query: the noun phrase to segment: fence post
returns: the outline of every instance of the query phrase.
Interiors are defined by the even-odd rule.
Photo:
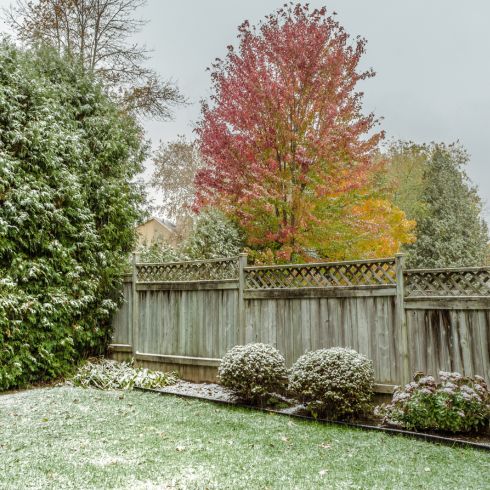
[[[408,383],[411,377],[410,372],[409,349],[408,328],[407,328],[404,304],[404,279],[405,257],[403,253],[396,253],[395,258],[396,286],[396,329],[400,336],[400,340],[399,347],[401,356],[402,378],[402,383]]]
[[[239,339],[238,339],[240,343],[245,343],[245,335],[246,331],[245,318],[245,302],[244,298],[245,280],[245,273],[244,269],[247,265],[247,253],[240,253],[238,261],[239,261],[239,282],[238,305],[238,319]]]
[[[137,347],[139,315],[139,304],[137,291],[136,287],[137,283],[137,253],[133,253],[132,256],[132,307],[131,330],[131,337],[132,353],[134,357],[137,351]]]

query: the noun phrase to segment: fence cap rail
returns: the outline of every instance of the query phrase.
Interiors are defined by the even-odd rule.
[[[490,271],[490,266],[476,266],[474,267],[460,267],[438,268],[414,269],[404,269],[404,273],[408,274],[415,273],[428,273],[451,272],[477,272]]]
[[[239,260],[239,256],[230,257],[213,259],[209,259],[193,260],[185,261],[163,262],[136,262],[136,266],[159,266],[182,265],[187,265],[207,263],[226,262],[230,262]]]
[[[395,263],[395,258],[381,258],[379,259],[353,260],[351,261],[325,262],[315,262],[292,264],[278,264],[255,266],[248,266],[244,267],[244,270],[252,270],[275,269],[291,268],[308,267],[324,267],[348,265],[368,264],[379,263]]]
[[[459,294],[454,295],[416,295],[405,297],[405,302],[424,301],[445,301],[456,302],[460,300],[463,301],[490,301],[490,295],[475,295]]]

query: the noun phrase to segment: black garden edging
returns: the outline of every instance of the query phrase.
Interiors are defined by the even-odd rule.
[[[391,435],[396,435],[414,438],[428,442],[441,444],[454,447],[469,447],[490,452],[490,445],[430,434],[399,429],[362,424],[357,424],[349,422],[315,418],[309,416],[286,413],[276,410],[267,408],[263,408],[235,402],[200,396],[178,393],[166,392],[155,389],[135,387],[134,389],[139,391],[156,393],[162,395],[169,395],[187,399],[192,399],[224,405],[243,408],[256,411],[275,414],[302,420],[319,422],[325,424],[329,424],[349,427],[369,431],[375,431],[387,433]]]

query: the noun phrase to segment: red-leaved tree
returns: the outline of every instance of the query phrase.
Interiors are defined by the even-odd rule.
[[[359,71],[359,63],[365,50],[365,40],[358,38],[352,43],[347,33],[332,16],[328,16],[325,8],[310,11],[308,6],[290,4],[270,15],[255,29],[246,20],[239,28],[239,46],[237,50],[230,45],[225,60],[216,60],[211,69],[213,92],[210,104],[203,104],[202,117],[197,129],[201,153],[206,165],[196,176],[196,209],[211,205],[219,208],[236,219],[246,232],[249,246],[261,251],[262,260],[308,259],[318,255],[329,258],[352,258],[384,255],[395,252],[402,242],[411,240],[410,229],[414,226],[386,198],[386,194],[380,185],[383,163],[378,157],[377,146],[384,133],[376,130],[378,122],[373,114],[364,115],[361,110],[362,93],[356,90],[357,83],[373,76],[373,70]]]

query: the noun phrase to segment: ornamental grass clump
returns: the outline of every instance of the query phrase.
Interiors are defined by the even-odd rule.
[[[101,360],[89,360],[82,365],[70,382],[74,385],[86,388],[93,387],[104,390],[114,389],[115,390],[130,390],[134,388],[148,388],[152,389],[159,388],[176,383],[177,379],[173,373],[165,373],[144,368],[139,368],[134,366],[133,361],[129,362],[120,362],[112,360],[103,359]]]
[[[324,416],[336,419],[340,419],[358,415],[365,411],[368,407],[373,395],[374,373],[372,361],[352,349],[336,347],[306,353],[298,359],[290,370],[289,385],[289,391],[293,393],[306,405],[308,410],[315,416]]]
[[[253,404],[262,403],[268,395],[281,390],[284,381],[287,377],[287,371],[284,358],[280,352],[271,345],[260,343],[251,343],[251,344],[235,346],[224,355],[218,370],[219,379],[222,385],[231,389],[240,399]]]
[[[440,379],[439,383],[431,376],[419,374],[414,377],[414,381],[402,387],[398,387],[394,392],[391,403],[377,407],[375,413],[384,417],[383,423],[416,430],[434,430],[452,432],[472,432],[488,426],[490,419],[490,395],[485,380],[479,376],[472,378],[463,376],[456,372],[451,373],[440,371],[439,375]]]

